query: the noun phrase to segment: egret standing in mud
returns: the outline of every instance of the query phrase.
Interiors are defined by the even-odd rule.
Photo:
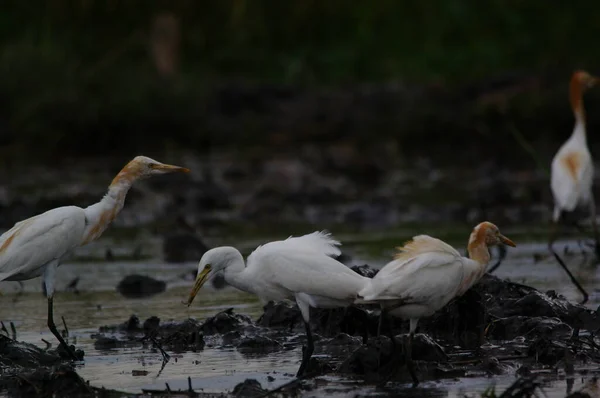
[[[418,382],[412,361],[411,350],[412,339],[416,330],[419,318],[431,315],[443,307],[452,299],[463,294],[483,276],[490,258],[488,247],[502,243],[514,247],[515,245],[511,240],[501,234],[497,226],[489,222],[483,222],[476,226],[470,236],[468,247],[469,258],[462,257],[457,250],[440,240],[426,235],[416,236],[403,246],[398,248],[400,252],[396,255],[394,260],[384,266],[359,294],[358,303],[373,302],[379,303],[382,309],[379,326],[378,335],[381,330],[382,319],[386,314],[410,320],[409,334],[404,343],[405,359],[415,386]]]
[[[62,261],[69,256],[76,247],[87,244],[100,237],[124,206],[125,197],[134,182],[149,176],[173,172],[190,172],[187,168],[164,164],[143,156],[137,156],[124,167],[113,180],[106,194],[101,201],[85,208],[74,206],[59,207],[17,223],[9,230],[0,236],[0,281],[21,281],[35,278],[42,275],[48,302],[48,316],[47,323],[50,330],[73,359],[78,359],[57,330],[53,318],[53,297],[55,286],[55,274]]]
[[[587,301],[588,295],[571,273],[563,262],[553,249],[553,244],[556,238],[562,217],[565,212],[571,212],[580,206],[588,206],[591,216],[595,242],[596,253],[600,256],[600,244],[596,219],[596,211],[594,197],[592,191],[594,168],[592,158],[587,145],[586,132],[586,121],[583,103],[583,92],[598,83],[599,79],[583,71],[575,71],[572,76],[570,83],[570,100],[575,119],[575,126],[570,138],[561,146],[553,159],[551,166],[551,189],[554,197],[553,226],[550,233],[549,248],[559,263],[565,270],[572,281],[584,296],[584,302]]]
[[[197,278],[188,298],[187,305],[191,304],[203,284],[215,275],[221,273],[228,284],[243,291],[257,295],[263,304],[272,301],[294,299],[297,303],[304,321],[307,340],[307,344],[303,349],[303,359],[296,376],[303,376],[314,349],[313,339],[310,327],[310,307],[323,308],[333,308],[350,306],[355,300],[358,292],[369,283],[370,279],[362,276],[331,257],[339,255],[338,243],[327,232],[315,232],[306,235],[268,243],[255,249],[248,257],[246,263],[238,250],[232,247],[220,247],[209,250],[202,257],[199,263]]]

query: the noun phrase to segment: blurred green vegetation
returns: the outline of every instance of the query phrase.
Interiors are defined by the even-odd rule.
[[[216,89],[226,83],[296,87],[304,90],[337,89],[363,83],[408,82],[414,86],[441,87],[447,91],[508,73],[552,73],[560,78],[554,91],[557,101],[545,99],[547,92],[517,103],[522,109],[514,120],[525,120],[540,113],[539,106],[548,106],[547,113],[562,109],[561,120],[547,122],[551,129],[571,124],[566,97],[566,80],[575,67],[595,69],[600,63],[600,52],[595,50],[595,39],[600,33],[600,2],[584,1],[575,3],[510,0],[405,1],[227,0],[215,1],[85,0],[11,1],[0,5],[0,156],[33,152],[39,156],[86,155],[188,147],[202,149],[212,145],[259,144],[269,141],[268,111],[258,116],[243,110],[235,115],[233,126],[217,122],[220,111],[227,120],[231,115],[210,105]],[[171,76],[160,76],[151,55],[151,27],[156,16],[171,13],[180,24],[179,65]],[[364,126],[365,134],[398,135],[399,125],[410,135],[412,125],[400,125],[393,109],[382,110],[384,120]],[[447,123],[457,109],[441,110],[439,120],[425,126],[418,123],[414,135],[442,128],[453,134]],[[443,104],[435,103],[433,108],[419,111],[429,121]],[[463,131],[460,122],[454,130]]]

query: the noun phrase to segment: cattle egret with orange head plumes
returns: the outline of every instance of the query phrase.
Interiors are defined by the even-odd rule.
[[[580,206],[588,206],[592,217],[592,223],[596,245],[596,251],[600,256],[600,245],[596,220],[596,211],[592,188],[594,172],[592,158],[587,145],[585,112],[583,104],[583,93],[598,83],[599,79],[583,71],[575,71],[572,76],[570,83],[570,100],[575,119],[575,125],[572,135],[560,148],[553,159],[551,166],[551,189],[554,197],[553,226],[549,242],[549,248],[574,283],[584,295],[586,302],[587,294],[552,248],[563,213],[573,211]]]
[[[0,236],[0,281],[21,281],[43,276],[48,302],[48,327],[73,359],[78,359],[57,330],[53,320],[53,296],[55,288],[55,274],[62,261],[69,256],[76,247],[87,244],[99,238],[123,207],[126,195],[134,182],[149,176],[173,172],[190,172],[187,168],[164,164],[144,156],[137,156],[124,167],[113,180],[106,195],[97,203],[85,208],[73,206],[59,207],[17,223],[9,230]]]
[[[589,205],[591,210],[595,213],[595,207],[592,192],[592,186],[594,170],[591,156],[586,142],[586,123],[583,102],[583,94],[585,90],[593,86],[598,82],[598,78],[594,77],[583,71],[578,71],[573,74],[570,84],[570,99],[575,119],[575,125],[572,135],[560,148],[552,161],[551,170],[551,187],[555,204],[553,215],[553,221],[558,223],[563,211],[571,212],[579,205]]]
[[[463,294],[482,277],[490,260],[489,247],[500,243],[515,247],[515,243],[501,234],[497,226],[489,222],[482,222],[474,228],[470,236],[468,247],[469,258],[462,257],[457,250],[440,240],[426,235],[416,236],[399,249],[395,259],[383,267],[365,288],[359,292],[357,303],[379,303],[382,309],[380,321],[380,331],[382,318],[386,314],[410,320],[410,332],[405,344],[406,361],[414,383],[419,384],[412,364],[411,345],[419,318],[431,315],[443,307],[452,299]]]
[[[286,240],[271,242],[259,247],[248,256],[246,265],[240,252],[232,247],[220,247],[209,250],[202,257],[199,263],[197,278],[187,301],[189,307],[205,282],[218,274],[222,274],[226,282],[237,289],[256,295],[264,305],[269,301],[295,300],[301,312],[305,325],[307,344],[303,349],[303,358],[297,376],[303,375],[314,348],[313,339],[309,324],[310,316],[310,307],[323,308],[347,307],[353,303],[359,291],[369,283],[371,279],[362,276],[331,257],[340,255],[339,243],[326,232],[316,232],[298,237],[291,237]]]

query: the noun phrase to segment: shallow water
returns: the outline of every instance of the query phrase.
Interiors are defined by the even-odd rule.
[[[70,341],[86,352],[84,363],[78,367],[79,374],[93,385],[135,393],[145,389],[164,389],[167,382],[171,389],[187,389],[187,378],[191,376],[193,389],[209,392],[221,392],[229,390],[247,378],[255,378],[266,388],[271,389],[293,379],[301,358],[300,348],[258,356],[245,355],[235,349],[207,348],[197,353],[171,353],[173,359],[161,370],[162,358],[159,352],[150,348],[129,348],[109,350],[95,350],[91,334],[97,333],[100,326],[123,323],[132,314],[137,314],[142,322],[154,314],[163,321],[172,320],[182,321],[188,317],[202,319],[224,309],[233,307],[236,312],[246,314],[255,319],[263,312],[256,297],[229,288],[217,291],[208,288],[202,290],[190,308],[180,302],[186,298],[192,283],[191,273],[196,270],[197,262],[174,265],[149,260],[137,262],[71,262],[60,267],[55,302],[55,313],[57,324],[64,315],[70,332]],[[507,258],[495,274],[545,290],[555,290],[571,300],[581,300],[579,293],[553,258],[546,256],[545,244],[525,243],[506,233],[518,242],[518,249],[508,248]],[[17,298],[18,284],[12,281],[0,284],[3,304],[0,310],[0,318],[6,324],[11,321],[15,323],[18,339],[44,347],[44,339],[54,344],[55,338],[47,331],[45,300],[41,293],[41,279],[24,282],[25,292]],[[424,382],[419,387],[420,392],[432,396],[462,397],[466,394],[480,393],[493,384],[499,393],[514,381],[515,375],[493,377],[478,377]],[[599,276],[598,270],[590,263],[592,256],[581,256],[576,241],[561,241],[556,246],[560,254],[567,244],[573,253],[563,257],[590,294],[589,307],[595,309],[600,303],[600,293],[594,292]],[[125,276],[134,273],[145,274],[168,282],[166,292],[147,299],[125,299],[115,291],[116,284]],[[377,250],[377,238],[340,237],[346,250],[354,254],[352,263],[382,266],[389,257],[390,250]],[[347,396],[349,389],[358,395],[386,392],[353,380],[333,376],[321,377],[322,390],[330,396]],[[548,375],[544,390],[548,397],[564,397],[567,388],[565,380],[555,375]],[[77,276],[81,278],[77,286],[81,293],[63,292],[66,285]],[[582,380],[579,376],[575,381],[574,389],[581,387]],[[535,261],[534,253],[539,253],[546,257]],[[407,387],[407,396],[415,393]],[[256,242],[245,242],[249,247]],[[319,391],[306,394],[319,395]],[[316,355],[320,352],[317,344]]]

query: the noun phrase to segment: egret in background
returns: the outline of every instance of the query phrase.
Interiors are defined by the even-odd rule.
[[[575,71],[572,76],[570,83],[570,100],[575,119],[575,125],[572,135],[560,148],[553,159],[551,166],[551,189],[554,197],[553,226],[550,233],[549,248],[559,263],[565,270],[572,281],[584,296],[584,302],[587,301],[588,295],[553,249],[553,244],[557,235],[560,222],[564,212],[571,212],[580,206],[588,206],[591,214],[596,253],[600,256],[600,244],[596,219],[596,211],[592,188],[594,172],[592,158],[587,145],[586,134],[586,122],[583,101],[583,92],[598,83],[599,79],[583,71]]]
[[[285,240],[272,242],[260,246],[249,255],[246,263],[238,250],[232,247],[220,247],[209,250],[202,257],[199,263],[197,278],[188,298],[187,305],[191,304],[203,284],[217,274],[222,274],[226,282],[236,288],[258,296],[263,305],[272,300],[277,301],[291,299],[296,301],[303,317],[308,345],[303,347],[303,359],[296,376],[303,376],[314,349],[314,344],[309,322],[310,318],[310,307],[323,308],[333,308],[350,306],[355,300],[358,292],[370,283],[370,279],[362,276],[331,257],[340,255],[339,242],[333,239],[329,233],[319,231],[299,237],[291,237]]]
[[[497,226],[489,222],[482,222],[474,228],[470,236],[468,247],[469,258],[462,257],[457,250],[440,240],[426,235],[416,236],[403,246],[398,248],[399,252],[391,262],[385,265],[359,293],[358,303],[379,303],[382,309],[378,333],[380,333],[383,316],[390,315],[410,320],[409,334],[404,341],[405,360],[414,383],[418,384],[411,354],[412,339],[416,330],[419,318],[431,315],[443,307],[452,299],[463,294],[483,276],[491,256],[488,247],[502,243],[514,247],[516,246],[510,239],[501,234]]]
[[[187,168],[164,164],[143,156],[137,156],[124,167],[113,180],[106,194],[101,201],[84,209],[76,206],[59,207],[17,223],[9,230],[0,236],[0,281],[21,281],[35,278],[42,275],[48,302],[48,316],[47,323],[50,330],[73,359],[78,359],[57,330],[53,318],[53,297],[55,286],[55,275],[58,267],[64,259],[68,257],[76,247],[87,244],[100,237],[124,206],[125,197],[134,182],[145,177],[172,172],[190,172]]]

